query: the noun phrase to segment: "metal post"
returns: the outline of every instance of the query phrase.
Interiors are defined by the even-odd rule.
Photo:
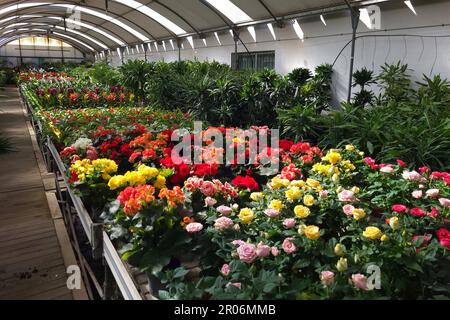
[[[179,38],[177,38],[178,54],[178,61],[181,61],[181,39]]]
[[[23,64],[22,49],[21,42],[21,38],[19,38],[19,48],[20,62],[20,66],[24,65]]]
[[[352,8],[347,0],[346,2],[350,10],[351,15],[352,29],[352,41],[351,50],[349,78],[348,94],[347,98],[347,102],[351,102],[352,90],[353,77],[354,61],[355,54],[356,40],[356,35],[359,22],[360,14],[360,12],[355,10],[353,7]]]
[[[235,47],[234,63],[233,63],[234,65],[232,66],[234,70],[237,70],[238,68],[238,46],[239,36],[236,30],[233,30],[233,36]]]
[[[61,58],[63,65],[65,61],[64,60],[64,52],[63,43],[64,42],[60,41],[61,54]]]

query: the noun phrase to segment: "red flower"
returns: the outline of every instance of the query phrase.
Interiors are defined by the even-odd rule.
[[[425,173],[430,171],[430,168],[426,166],[422,166],[424,167],[420,167],[419,170],[421,173]]]
[[[441,245],[445,247],[450,249],[450,231],[444,228],[442,228],[437,231],[437,236]]]
[[[409,209],[407,207],[401,204],[396,204],[392,206],[392,210],[395,212],[400,213],[405,212]]]
[[[134,163],[138,157],[142,155],[142,153],[140,152],[134,152],[129,158],[129,162]]]
[[[290,152],[296,154],[301,153],[305,153],[309,151],[311,147],[309,143],[305,143],[299,142],[299,143],[292,145],[290,149]]]
[[[155,159],[157,156],[156,152],[154,151],[156,150],[150,149],[145,149],[142,153],[143,159],[144,161],[147,160]]]
[[[259,186],[255,179],[249,176],[237,176],[234,180],[233,178],[232,184],[239,188],[251,190],[259,190]]]
[[[294,145],[294,142],[290,140],[285,139],[281,139],[279,142],[279,147],[283,150],[287,152],[291,149],[290,148]]]
[[[73,183],[77,181],[78,179],[78,175],[73,171],[71,171],[70,174],[70,178],[68,182],[71,183]]]
[[[204,164],[195,164],[193,170],[194,170],[193,175],[195,175],[201,177],[209,175],[213,176],[217,174],[218,172],[218,165],[216,164],[202,163]]]
[[[428,213],[428,217],[429,216],[433,218],[436,218],[439,214],[439,210],[435,209],[437,208],[432,208],[431,212]]]
[[[401,167],[406,167],[407,166],[405,162],[399,159],[397,160],[396,160],[398,165]]]
[[[426,212],[419,208],[412,208],[410,211],[410,213],[414,216],[421,217],[426,216]]]
[[[170,156],[167,156],[167,157],[160,159],[160,164],[166,167],[167,168],[174,168],[175,166],[175,165],[172,160]]]

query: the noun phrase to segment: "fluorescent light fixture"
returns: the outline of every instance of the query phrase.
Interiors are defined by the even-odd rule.
[[[83,37],[88,40],[104,49],[104,50],[109,49],[106,45],[87,35],[86,34],[72,29],[66,28],[59,26],[55,26],[56,29],[63,30],[80,36]]]
[[[146,49],[145,51],[145,47],[144,44],[141,44],[142,51],[145,53]]]
[[[121,51],[121,49],[119,48],[117,48],[117,53],[120,58],[122,58]]]
[[[173,39],[170,39],[169,41],[173,50],[175,50],[175,48],[174,44]]]
[[[252,18],[246,14],[246,13],[233,3],[229,0],[205,0],[214,7],[224,15],[231,21],[235,24],[245,22],[252,21]]]
[[[14,30],[10,30],[3,32],[2,35],[3,35],[16,31]]]
[[[49,3],[22,3],[14,5],[13,5],[0,9],[0,15],[13,11],[17,11],[17,10],[26,8],[31,7],[43,5],[47,5]]]
[[[132,8],[138,11],[154,20],[177,35],[186,34],[187,32],[177,25],[165,17],[160,14],[149,7],[139,2],[132,0],[112,0]]]
[[[162,44],[164,51],[167,51],[166,44],[164,40],[163,39]]]
[[[28,24],[26,23],[14,23],[12,24],[11,24],[3,28],[4,29],[12,28],[18,26],[23,26]]]
[[[157,52],[159,52],[159,50],[157,42],[154,42],[154,45]]]
[[[137,46],[136,44],[136,52],[139,54],[140,53],[139,48],[138,44]]]
[[[416,15],[417,15],[417,13],[412,3],[410,2],[412,1],[407,0],[409,1],[404,1],[405,5],[408,6],[409,9]]]
[[[322,22],[326,27],[327,25],[327,24],[323,15],[320,15],[320,18]]]
[[[75,24],[93,31],[98,33],[104,36],[114,42],[120,46],[124,46],[126,45],[123,41],[100,29],[94,26],[77,20],[69,19],[66,18],[66,23],[68,23]],[[48,19],[52,19],[60,21],[64,21],[61,17],[51,16],[52,17],[47,17]]]
[[[293,27],[295,32],[299,38],[299,39],[303,40],[304,38],[304,33],[302,29],[297,20],[294,20],[294,22]]]
[[[195,50],[194,43],[193,38],[194,37],[190,36],[186,38],[191,46],[193,50],[194,48]]]
[[[368,29],[373,29],[373,27],[371,19],[368,11],[367,8],[362,8],[364,9],[359,9],[360,11],[360,20],[365,24]]]
[[[229,30],[231,36],[234,38],[234,33],[232,29]]]
[[[219,36],[217,32],[214,32],[214,34],[216,38],[216,39],[220,46],[222,46],[222,44],[220,40]]]
[[[78,43],[92,51],[95,51],[94,48],[93,48],[82,41],[79,40],[70,36],[56,32],[52,33],[61,37],[69,39],[77,43]]]
[[[134,48],[131,48],[131,55],[134,55]]]
[[[249,32],[254,41],[255,43],[256,41],[256,32],[254,26],[249,26],[247,29]]]
[[[270,32],[274,40],[278,40],[277,39],[272,23],[268,23],[267,25]]]
[[[128,47],[126,47],[127,51],[128,56],[130,53],[130,48]]]
[[[152,52],[152,50],[151,43],[148,43],[147,45],[150,52]]]
[[[205,47],[207,47],[207,43],[206,38],[203,38],[202,40],[204,44]]]
[[[181,43],[181,47],[184,51],[184,43]]]

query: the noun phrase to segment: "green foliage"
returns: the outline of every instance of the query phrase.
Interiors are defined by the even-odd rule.
[[[373,101],[375,96],[372,91],[366,89],[366,87],[371,85],[375,83],[373,76],[373,71],[363,68],[353,73],[353,87],[360,86],[360,91],[354,95],[353,102],[353,106],[363,108],[367,105],[371,105]]]
[[[407,64],[402,65],[400,61],[395,64],[386,64],[383,66],[381,66],[382,71],[381,72],[376,79],[384,91],[383,95],[380,98],[382,102],[387,102],[391,101],[400,102],[409,101],[412,91],[410,77],[408,73],[409,69]]]
[[[131,90],[135,95],[138,101],[143,102],[145,98],[145,92],[144,88],[147,77],[153,73],[153,65],[141,60],[130,60],[118,68],[121,74],[121,80],[122,84]]]
[[[308,80],[312,78],[312,74],[310,70],[306,68],[297,68],[293,70],[288,74],[289,81],[295,85],[295,86],[299,87],[305,84]]]
[[[108,63],[102,62],[98,62],[93,64],[90,68],[86,69],[84,67],[80,67],[73,70],[71,74],[78,77],[84,73],[91,78],[93,82],[100,84],[108,85],[113,86],[120,84],[120,74],[117,69],[111,67]]]

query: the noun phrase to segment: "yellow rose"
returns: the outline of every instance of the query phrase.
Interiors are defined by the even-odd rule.
[[[288,179],[283,179],[276,177],[271,180],[271,184],[272,188],[277,189],[288,186],[290,182],[289,181]]]
[[[399,227],[399,221],[398,217],[393,217],[389,219],[389,224],[390,226],[393,230],[397,230]]]
[[[314,188],[316,188],[320,186],[320,182],[314,179],[309,178],[306,180],[306,184],[311,187]]]
[[[304,235],[304,231],[306,227],[306,226],[305,224],[301,224],[298,228],[298,234],[300,235]]]
[[[306,207],[301,205],[296,205],[294,209],[294,212],[297,217],[302,219],[307,218],[310,214],[310,209]]]
[[[320,231],[319,227],[312,225],[311,226],[307,226],[304,230],[304,233],[307,238],[311,240],[317,240],[320,236]]]
[[[364,210],[362,209],[357,209],[359,208],[352,210],[352,214],[354,219],[358,221],[358,220],[363,219],[366,215]]]
[[[259,201],[263,199],[264,198],[264,194],[261,192],[252,192],[250,195],[250,199],[252,199],[254,201]]]
[[[166,178],[164,176],[158,175],[156,178],[156,180],[154,184],[154,187],[158,189],[161,189],[165,188],[166,184]]]
[[[339,243],[335,245],[334,252],[337,256],[343,256],[345,251],[345,246]]]
[[[283,203],[282,202],[282,201],[275,199],[271,201],[269,205],[269,208],[274,209],[278,211],[281,211],[284,207]]]
[[[303,199],[303,203],[307,206],[309,206],[309,207],[314,205],[314,197],[311,195],[305,195]]]
[[[301,187],[305,186],[305,182],[302,180],[294,180],[290,182],[290,186],[295,187],[293,186],[297,187],[301,188]]]
[[[346,144],[345,148],[347,151],[351,151],[355,150],[355,146],[354,146],[351,144],[347,145]]]
[[[292,187],[286,191],[285,194],[286,198],[291,202],[300,198],[302,194],[302,191],[297,187]]]
[[[338,261],[336,265],[336,267],[339,272],[343,272],[347,270],[348,266],[347,259],[342,257],[338,260]]]
[[[247,208],[243,208],[242,210],[241,208],[239,215],[238,213],[238,218],[240,219],[242,223],[247,224],[253,221],[254,217],[255,219],[254,213],[251,209]]]
[[[353,187],[352,187],[351,191],[356,194],[360,192],[360,188],[359,188],[355,186]]]
[[[383,241],[388,241],[389,239],[389,237],[388,236],[384,234],[384,235],[381,236],[380,240]]]
[[[376,227],[370,226],[371,227],[366,227],[365,231],[363,232],[363,236],[367,238],[372,239],[374,240],[379,239],[382,237],[382,233],[380,229]]]

